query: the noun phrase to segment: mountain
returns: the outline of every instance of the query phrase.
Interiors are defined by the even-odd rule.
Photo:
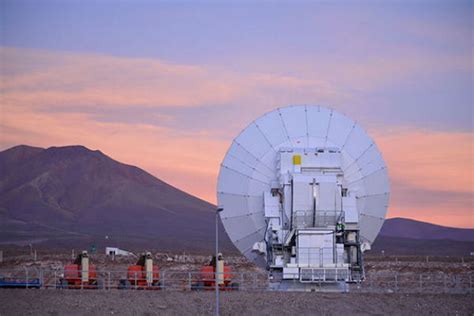
[[[378,254],[383,250],[386,255],[428,255],[451,256],[469,256],[474,250],[474,229],[456,228],[437,225],[405,218],[392,218],[385,221],[380,233],[373,244],[371,253]]]
[[[136,167],[117,162],[99,151],[93,151],[81,146],[52,147],[45,149],[21,145],[0,152],[0,241],[3,245],[11,242],[22,243],[40,242],[47,245],[69,247],[73,245],[119,245],[123,247],[144,247],[167,250],[203,250],[210,251],[214,249],[215,207],[208,203],[171,186]],[[236,251],[220,224],[221,248],[227,251]]]
[[[460,241],[445,239],[416,239],[408,238],[388,237],[380,234],[376,239],[369,254],[374,255],[380,255],[382,252],[386,255],[397,255],[420,256],[471,256],[471,253],[474,253],[474,242],[464,241]]]
[[[433,240],[446,239],[460,241],[469,241],[474,242],[474,229],[468,229],[447,227],[409,219],[403,218],[393,218],[386,220],[384,225],[381,230],[380,235],[390,237],[417,239],[426,239]]]

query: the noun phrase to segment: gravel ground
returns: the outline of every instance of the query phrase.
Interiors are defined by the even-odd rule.
[[[343,294],[315,293],[252,292],[227,292],[221,294],[221,315],[373,315],[474,315],[474,296],[470,295],[372,294],[349,293]],[[62,291],[52,290],[26,290],[22,289],[12,290],[2,289],[0,293],[0,315],[141,315],[212,315],[214,311],[214,292],[113,291],[75,290]]]

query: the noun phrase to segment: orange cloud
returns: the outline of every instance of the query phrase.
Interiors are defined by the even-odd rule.
[[[398,196],[395,192],[395,197],[392,197],[388,217],[404,217],[438,224],[444,226],[455,227],[474,228],[474,220],[472,195],[464,200],[459,202],[448,203],[439,205],[432,202],[427,202],[423,205],[409,205],[405,200],[405,196]]]
[[[337,89],[331,78],[315,79],[260,73],[237,74],[204,67],[169,64],[155,59],[133,59],[87,54],[54,53],[41,51],[3,48],[0,53],[2,60],[0,108],[0,147],[5,148],[23,143],[43,147],[78,144],[101,150],[117,160],[138,166],[171,184],[211,202],[215,202],[215,186],[220,163],[232,140],[230,135],[236,135],[246,124],[242,119],[244,112],[259,115],[271,106],[314,100],[326,101],[349,97]],[[387,162],[392,183],[392,195],[389,216],[404,216],[454,226],[473,227],[473,150],[474,138],[472,133],[452,133],[396,128],[389,133],[381,129],[371,131]],[[217,136],[215,131],[200,128],[191,132],[189,126],[160,126],[142,123],[102,122],[90,114],[79,112],[79,106],[91,109],[103,108],[111,112],[118,108],[135,109],[169,106],[198,108],[210,104],[242,104],[242,112],[234,110],[225,121],[226,137]],[[330,72],[334,75],[360,82],[358,87],[365,87],[383,77],[385,72],[393,70],[393,65],[383,69],[334,67]],[[413,65],[409,63],[403,66],[407,72]],[[164,115],[160,119],[171,120],[175,118]],[[369,79],[359,80],[367,74]]]
[[[214,201],[215,191],[214,190],[219,164],[227,145],[225,141],[220,141],[175,131],[166,128],[142,124],[105,123],[95,121],[86,114],[68,113],[60,113],[52,115],[48,113],[33,113],[19,109],[13,109],[2,115],[2,135],[0,142],[2,148],[24,143],[44,147],[77,144],[81,144],[93,149],[99,149],[113,158],[126,163],[139,166],[152,173],[161,179],[182,189],[210,201]]]
[[[470,133],[428,131],[412,129],[395,129],[388,133],[384,131],[372,131],[386,161],[392,185],[392,190],[389,216],[393,217],[402,216],[449,226],[466,227],[474,227],[474,189],[473,185],[474,175],[474,134]]]
[[[405,130],[401,129],[396,129],[389,133],[376,131],[373,133],[389,167],[389,174],[399,181],[415,187],[436,191],[459,192],[473,192],[474,167],[474,134],[470,133],[428,131],[412,129]]]

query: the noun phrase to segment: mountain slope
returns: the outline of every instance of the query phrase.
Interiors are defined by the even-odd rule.
[[[383,250],[385,254],[398,255],[429,255],[452,256],[469,256],[474,250],[474,229],[470,229],[447,227],[405,218],[392,218],[385,221],[380,233],[372,247],[371,253],[378,254]]]
[[[446,239],[460,241],[474,241],[474,229],[468,229],[447,227],[404,218],[393,218],[391,219],[387,219],[381,230],[380,235],[390,237],[432,240]]]
[[[410,238],[388,237],[383,235],[379,235],[372,246],[370,254],[379,255],[383,251],[385,255],[410,255],[423,256],[427,255],[432,256],[469,256],[474,250],[474,242],[466,241],[460,241],[445,239],[416,239]]]
[[[53,147],[46,149],[24,146],[17,146],[0,153],[0,226],[8,230],[8,235],[3,228],[0,238],[4,242],[9,238],[14,239],[20,235],[26,238],[38,239],[62,236],[69,235],[97,243],[105,242],[105,236],[113,237],[116,243],[120,240],[122,244],[137,243],[153,243],[148,247],[170,249],[213,249],[214,223],[215,217],[214,206],[175,188],[136,167],[120,163],[98,151],[92,151],[82,146]],[[221,225],[222,238],[221,243],[223,249],[234,250]]]

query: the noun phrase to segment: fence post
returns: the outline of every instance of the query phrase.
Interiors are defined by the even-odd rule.
[[[191,272],[188,272],[188,284],[190,291],[192,288],[192,279]]]
[[[44,269],[40,268],[39,273],[40,284],[41,284],[40,288],[43,289],[44,289],[44,279],[43,270]]]
[[[244,273],[242,272],[240,272],[241,276],[241,284],[239,285],[239,289],[242,289],[243,288],[244,280]]]
[[[444,293],[447,293],[447,277],[445,273],[444,276]]]
[[[134,274],[135,282],[135,290],[136,290],[138,285],[137,278],[137,273],[135,270]]]
[[[422,274],[420,274],[419,279],[420,294],[422,291],[422,287],[423,289],[422,282]]]
[[[395,273],[395,291],[398,291],[398,273]]]
[[[28,274],[28,270],[25,266],[26,281],[26,288],[30,287],[29,286],[29,279]]]
[[[161,289],[165,289],[165,275],[166,271],[163,271],[162,276],[161,280],[162,279],[160,283],[160,287]]]
[[[472,273],[469,277],[470,281],[470,284],[469,291],[471,295],[473,292],[473,286]]]
[[[108,288],[110,291],[111,287],[111,283],[110,270],[108,273]]]

